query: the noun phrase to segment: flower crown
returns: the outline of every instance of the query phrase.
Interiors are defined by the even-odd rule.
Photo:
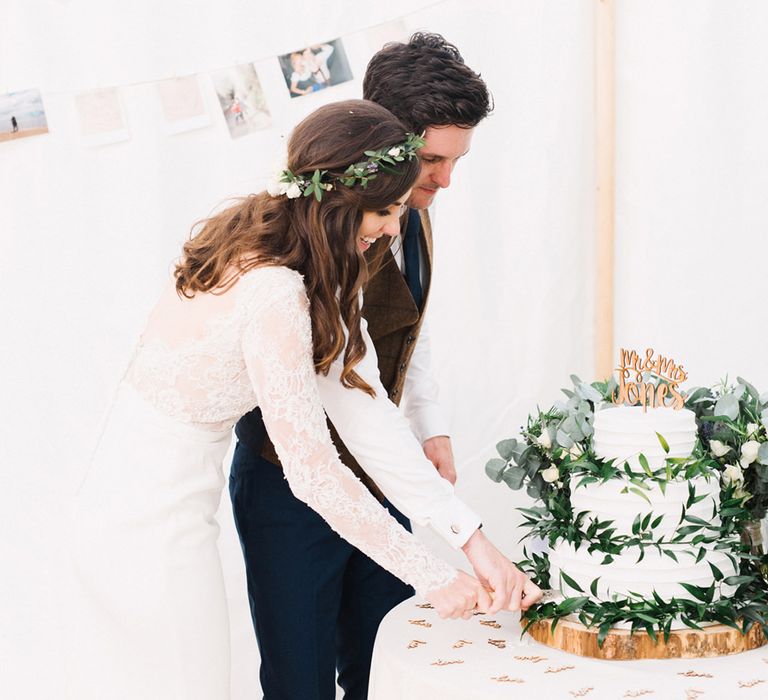
[[[426,144],[424,138],[413,133],[408,133],[403,143],[373,151],[365,151],[366,160],[348,166],[342,175],[334,175],[325,170],[315,170],[311,176],[294,174],[288,169],[284,169],[272,179],[267,189],[268,193],[275,198],[284,195],[291,199],[303,196],[307,197],[313,195],[320,203],[324,191],[335,189],[337,182],[350,188],[358,184],[365,190],[369,181],[375,179],[380,172],[394,173],[396,164],[416,157],[417,151]]]

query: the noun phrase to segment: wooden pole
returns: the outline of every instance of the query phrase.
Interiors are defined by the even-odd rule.
[[[598,379],[606,379],[613,371],[614,320],[614,247],[615,225],[615,17],[614,0],[595,0],[595,86],[596,108],[596,220],[595,262],[595,372]]]

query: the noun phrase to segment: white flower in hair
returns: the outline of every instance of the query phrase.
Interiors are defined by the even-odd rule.
[[[387,152],[388,156],[396,157],[400,155],[401,153],[401,148],[399,147],[391,147]]]
[[[285,191],[286,196],[290,199],[298,198],[302,195],[302,191],[300,186],[298,182],[294,181],[288,185]]]
[[[282,181],[281,178],[282,173],[275,173],[270,179],[267,185],[267,193],[273,197],[278,197],[286,194],[288,187],[288,183]]]

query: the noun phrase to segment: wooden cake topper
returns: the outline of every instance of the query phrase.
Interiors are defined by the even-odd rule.
[[[679,384],[685,381],[688,376],[682,365],[676,364],[674,360],[655,353],[652,347],[645,350],[645,358],[641,358],[636,351],[621,348],[618,372],[618,387],[612,398],[614,404],[642,405],[643,409],[661,407],[671,407],[676,410],[684,408],[685,395],[679,391]]]

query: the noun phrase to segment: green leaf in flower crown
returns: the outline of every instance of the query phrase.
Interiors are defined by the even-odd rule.
[[[526,472],[522,467],[511,467],[505,471],[502,476],[502,480],[513,490],[519,490],[522,486],[525,480]]]
[[[763,442],[760,446],[758,453],[757,460],[761,465],[768,465],[768,442]]]
[[[499,442],[496,446],[497,451],[504,460],[509,461],[513,457],[517,441],[516,439],[507,439]]]
[[[493,481],[497,483],[501,482],[503,472],[507,464],[506,460],[495,458],[489,460],[485,466],[485,471],[488,477]]]
[[[739,399],[733,394],[726,394],[719,399],[716,404],[714,410],[714,416],[725,416],[733,420],[737,420],[739,413]]]

